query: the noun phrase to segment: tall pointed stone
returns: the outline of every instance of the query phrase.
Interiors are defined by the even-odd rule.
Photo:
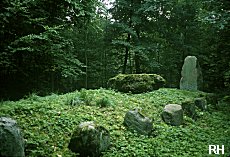
[[[187,56],[184,61],[184,64],[182,68],[181,74],[182,76],[180,82],[180,89],[187,90],[202,90],[203,79],[201,69],[198,62],[197,58],[194,56]]]

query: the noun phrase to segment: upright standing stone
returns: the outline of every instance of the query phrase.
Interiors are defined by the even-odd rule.
[[[181,74],[182,76],[180,82],[180,89],[187,90],[202,90],[202,87],[203,81],[201,69],[198,62],[196,57],[194,56],[187,56],[184,61],[184,64],[182,68]]]
[[[15,120],[10,119],[12,118],[0,117],[0,156],[3,157],[23,157],[25,156],[24,151],[24,143],[23,138]]]

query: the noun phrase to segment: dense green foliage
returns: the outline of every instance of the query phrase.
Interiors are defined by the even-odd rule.
[[[119,156],[189,156],[207,156],[209,144],[226,146],[226,157],[230,155],[229,130],[230,124],[229,111],[230,96],[225,96],[222,101],[213,100],[213,105],[208,104],[208,112],[196,112],[196,121],[190,117],[185,116],[185,123],[179,127],[171,127],[162,122],[160,115],[165,104],[172,103],[181,104],[184,100],[191,99],[205,93],[184,91],[173,89],[164,89],[142,94],[123,94],[99,88],[106,87],[109,79],[115,76],[126,76],[126,74],[157,74],[166,79],[166,87],[178,87],[184,58],[189,55],[197,56],[203,73],[204,83],[204,91],[222,93],[230,91],[230,44],[229,39],[230,1],[224,0],[113,0],[111,7],[105,5],[106,0],[23,0],[0,0],[0,99],[6,100],[25,98],[18,101],[0,101],[0,116],[9,116],[17,120],[26,140],[26,156],[75,156],[67,148],[73,129],[82,121],[95,121],[109,130],[111,134],[112,144],[109,150],[102,155],[106,157]],[[142,108],[143,114],[154,119],[154,133],[150,136],[140,136],[127,130],[122,124],[125,112],[136,107]],[[125,88],[127,92],[135,88],[135,93],[152,90],[149,84],[140,83],[142,78],[129,78]],[[54,93],[64,93],[76,90],[77,88],[82,90],[60,95],[53,94],[45,97],[39,96]],[[216,96],[210,94],[208,98]],[[116,84],[121,87],[120,83]]]
[[[120,74],[108,80],[108,86],[112,88],[121,92],[125,92],[128,93],[130,92],[134,94],[152,91],[160,88],[164,87],[165,83],[166,82],[164,78],[159,75],[153,74]]]
[[[123,56],[124,63],[122,72],[124,73],[127,68],[129,73],[138,73],[142,72],[151,73],[159,73],[166,78],[169,86],[178,87],[178,83],[180,79],[180,72],[184,59],[188,55],[195,55],[200,62],[204,75],[205,90],[213,90],[219,88],[227,88],[229,83],[228,77],[229,69],[229,43],[226,34],[228,34],[229,28],[229,14],[228,10],[229,2],[225,1],[205,1],[189,0],[173,1],[157,0],[153,1],[143,0],[116,0],[111,12],[115,21],[112,25],[113,29],[110,30],[116,32],[111,38],[118,51],[124,51]]]
[[[1,85],[0,94],[2,98],[19,98],[29,92],[36,92],[40,94],[48,94],[52,92],[64,92],[71,91],[82,88],[92,88],[107,87],[106,83],[108,79],[120,73],[154,73],[162,75],[167,81],[168,87],[179,87],[180,73],[184,58],[188,55],[194,55],[198,58],[203,72],[204,80],[204,90],[208,91],[229,89],[230,72],[229,57],[229,2],[226,0],[207,0],[203,1],[193,0],[174,0],[170,1],[162,0],[114,0],[111,8],[107,8],[104,4],[104,0],[87,0],[83,1],[63,0],[56,1],[32,0],[21,1],[19,0],[2,0],[0,3],[0,16],[2,20],[0,22],[0,73]]]
[[[161,119],[161,113],[165,105],[169,103],[176,103],[180,104],[187,99],[195,98],[205,93],[184,91],[180,90],[163,88],[156,91],[143,94],[123,94],[108,90],[101,89],[95,90],[85,90],[78,92],[69,93],[64,95],[53,95],[45,97],[40,97],[33,94],[22,100],[14,102],[10,101],[2,102],[0,106],[0,116],[9,116],[17,120],[18,124],[22,130],[26,144],[26,156],[74,156],[67,147],[74,130],[79,123],[85,121],[94,121],[109,130],[111,137],[111,145],[108,151],[103,154],[104,157],[123,156],[158,157],[181,156],[186,157],[194,156],[199,157],[208,156],[208,144],[225,145],[225,156],[230,156],[230,145],[229,132],[230,124],[229,113],[230,111],[226,101],[230,102],[227,97],[215,107],[208,103],[208,112],[198,112],[198,117],[196,121],[190,118],[185,116],[185,121],[182,126],[176,127],[166,125]],[[145,136],[130,132],[123,124],[124,117],[127,111],[137,107],[142,109],[142,114],[153,119],[153,124],[154,130],[152,136]],[[98,106],[103,98],[108,105]],[[75,102],[74,106],[71,101]]]
[[[0,71],[3,88],[1,88],[1,96],[8,97],[14,94],[19,95],[32,90],[39,91],[43,93],[47,91],[55,91],[59,90],[64,91],[68,90],[72,88],[76,89],[76,85],[72,83],[78,79],[82,73],[83,64],[79,60],[77,57],[78,52],[72,38],[68,38],[67,35],[73,33],[73,27],[76,29],[82,27],[87,24],[92,17],[95,10],[95,4],[97,1],[92,0],[81,2],[69,1],[45,1],[41,0],[25,1],[12,1],[4,0],[0,2],[0,8],[1,26],[0,33],[1,37],[0,48],[0,65],[1,69]]]

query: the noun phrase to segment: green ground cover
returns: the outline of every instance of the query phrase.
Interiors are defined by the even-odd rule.
[[[190,118],[185,116],[185,121],[183,125],[176,127],[166,125],[161,119],[161,113],[165,105],[169,103],[176,103],[181,104],[182,101],[197,97],[202,93],[198,92],[192,92],[173,89],[161,88],[160,90],[142,94],[124,94],[110,90],[101,89],[95,90],[86,90],[78,91],[62,95],[53,95],[42,97],[33,94],[19,101],[3,101],[0,105],[0,116],[6,116],[17,120],[18,124],[22,130],[26,145],[25,150],[27,156],[40,156],[65,157],[76,156],[68,148],[68,144],[70,140],[72,132],[79,123],[85,121],[94,121],[109,130],[111,137],[111,145],[108,151],[103,153],[102,157],[111,157],[115,156],[120,157],[126,156],[151,157],[189,157],[193,156],[198,157],[213,156],[208,154],[208,145],[225,145],[225,157],[230,156],[230,117],[229,115],[230,109],[229,105],[225,102],[220,103],[217,108],[210,105],[208,112],[198,112],[199,118],[195,121]],[[141,108],[144,115],[153,119],[154,130],[152,136],[145,136],[132,133],[125,128],[123,124],[123,119],[127,111],[136,107]]]

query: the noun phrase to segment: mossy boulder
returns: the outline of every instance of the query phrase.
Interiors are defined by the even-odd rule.
[[[151,91],[156,90],[164,86],[166,81],[165,80],[164,78],[159,75],[155,74],[120,74],[110,79],[109,78],[108,85],[109,87],[118,91],[127,93],[130,92],[134,94],[142,93]]]
[[[0,117],[0,157],[23,157],[25,156],[24,149],[24,140],[21,131],[18,126],[15,120],[12,119],[7,117]]]
[[[134,109],[136,110],[131,110],[126,113],[124,120],[124,124],[129,130],[134,131],[134,130],[138,132],[140,134],[147,135],[151,134],[151,133],[153,129],[153,123],[151,119],[142,115],[138,110],[139,109]]]
[[[87,121],[89,122],[83,122],[80,124],[78,126],[73,133],[69,144],[68,148],[72,151],[79,154],[81,157],[88,157],[86,156],[94,157],[98,157],[100,156],[102,152],[107,150],[110,144],[110,136],[109,131],[104,128],[104,127],[97,125],[92,121]]]

